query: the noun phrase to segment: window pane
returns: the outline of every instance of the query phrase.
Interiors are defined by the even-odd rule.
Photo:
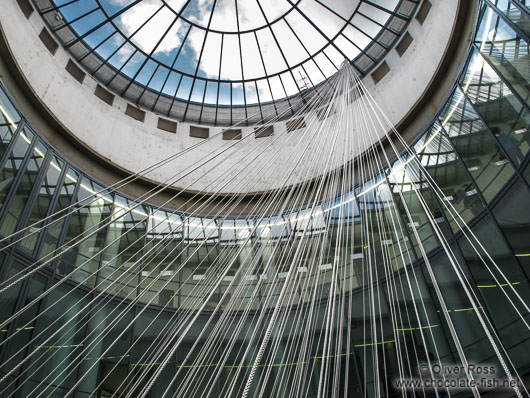
[[[38,194],[33,205],[33,208],[29,219],[26,225],[32,225],[45,218],[47,214],[63,169],[65,164],[56,157],[53,157],[50,162],[46,175],[45,175]],[[21,247],[22,247],[30,252],[33,252],[39,236],[38,229],[43,227],[43,223],[39,223],[26,230],[24,234],[24,238],[21,243]]]
[[[508,87],[476,50],[469,63],[467,70],[462,79],[462,86],[477,111],[495,135],[497,139],[513,162],[518,166],[521,164],[530,147],[530,133],[528,129],[530,122],[530,114]]]
[[[454,145],[463,162],[487,201],[489,202],[505,184],[514,172],[513,168],[508,160],[498,149],[495,139],[476,113],[470,102],[458,88],[440,118],[445,122],[444,128]],[[478,193],[472,189],[462,195],[468,196],[474,196]]]
[[[0,208],[1,210],[9,191],[25,157],[26,153],[30,146],[32,134],[25,131],[21,131],[16,138],[16,141],[0,173]]]
[[[16,225],[34,188],[42,165],[45,157],[46,149],[40,140],[36,145],[26,166],[26,170],[19,183],[16,191],[13,197],[12,197],[3,222],[0,228],[0,234],[7,236],[15,231]]]
[[[528,62],[529,46],[503,19],[494,12],[491,8],[487,7],[482,19],[477,36],[476,44],[484,56],[513,88],[527,104],[530,104],[530,70],[528,67]]]
[[[67,170],[63,184],[60,190],[58,199],[52,212],[53,215],[50,219],[45,230],[43,239],[42,240],[42,247],[40,255],[40,259],[48,259],[50,255],[60,243],[60,234],[67,218],[65,216],[69,211],[60,212],[64,209],[68,208],[72,202],[79,175],[74,171],[70,169]]]

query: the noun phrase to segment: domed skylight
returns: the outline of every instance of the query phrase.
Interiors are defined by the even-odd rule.
[[[41,13],[62,43],[86,69],[112,90],[134,102],[163,114],[158,103],[165,100],[168,115],[175,114],[172,109],[176,102],[183,103],[184,113],[180,111],[181,119],[185,119],[189,103],[233,107],[267,103],[296,95],[308,88],[313,87],[335,73],[345,59],[351,60],[361,76],[369,72],[387,52],[404,30],[418,2],[403,0],[150,0],[37,0]]]

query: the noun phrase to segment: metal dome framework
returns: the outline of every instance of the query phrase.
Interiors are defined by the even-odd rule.
[[[254,0],[246,2],[235,0],[34,0],[35,6],[60,43],[81,66],[107,88],[142,108],[183,121],[216,125],[228,125],[247,119],[251,122],[266,121],[279,116],[288,117],[299,109],[307,95],[318,95],[319,89],[339,68],[344,59],[351,61],[360,76],[366,75],[382,60],[404,32],[418,5],[419,0],[360,0],[356,1],[286,0]]]

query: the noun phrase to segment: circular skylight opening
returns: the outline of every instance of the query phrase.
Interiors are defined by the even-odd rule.
[[[402,34],[419,1],[407,0],[83,0],[37,0],[41,13],[67,49],[83,65],[104,84],[119,94],[142,105],[148,101],[155,111],[160,97],[171,99],[170,107],[177,101],[186,102],[184,117],[190,103],[211,106],[248,106],[273,102],[291,97],[317,85],[334,74],[345,59],[351,61],[360,75],[368,73],[384,56]]]

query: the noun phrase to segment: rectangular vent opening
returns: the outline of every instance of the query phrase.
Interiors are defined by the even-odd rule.
[[[190,137],[205,139],[209,138],[209,128],[206,128],[194,126],[190,126]]]
[[[136,107],[131,105],[132,104],[127,104],[127,108],[126,109],[125,114],[138,121],[143,122],[145,119],[145,112]]]
[[[222,136],[223,136],[223,140],[240,140],[242,137],[242,133],[241,129],[231,129],[229,130],[224,130]]]
[[[30,0],[17,0],[17,2],[25,17],[29,19],[29,18],[33,12],[34,11],[32,6],[29,1]]]
[[[47,28],[43,28],[39,36],[40,39],[45,46],[52,55],[56,55],[55,54],[59,46],[58,45],[51,35],[46,29]]]
[[[274,134],[274,130],[273,126],[265,126],[257,128],[254,130],[255,134],[255,138],[262,138],[271,136]]]
[[[158,125],[157,125],[159,129],[172,133],[176,133],[177,129],[177,124],[176,122],[161,118],[158,118]]]
[[[423,1],[420,7],[416,16],[417,21],[421,24],[423,24],[427,17],[432,7],[432,4],[427,0],[423,0]]]
[[[410,35],[408,31],[407,30],[398,44],[397,43],[396,50],[397,52],[400,57],[404,54],[409,47],[413,40],[412,36]]]
[[[96,87],[94,94],[99,98],[106,103],[111,106],[113,105],[114,98],[115,96],[104,88],[98,84]]]
[[[305,121],[303,117],[299,117],[301,118],[298,118],[287,121],[286,126],[288,134],[289,133],[306,127]]]
[[[82,84],[86,75],[81,68],[80,68],[70,59],[67,64],[65,68],[68,73],[73,77],[80,83]]]
[[[374,82],[376,84],[391,70],[385,60],[381,64],[371,75]]]

